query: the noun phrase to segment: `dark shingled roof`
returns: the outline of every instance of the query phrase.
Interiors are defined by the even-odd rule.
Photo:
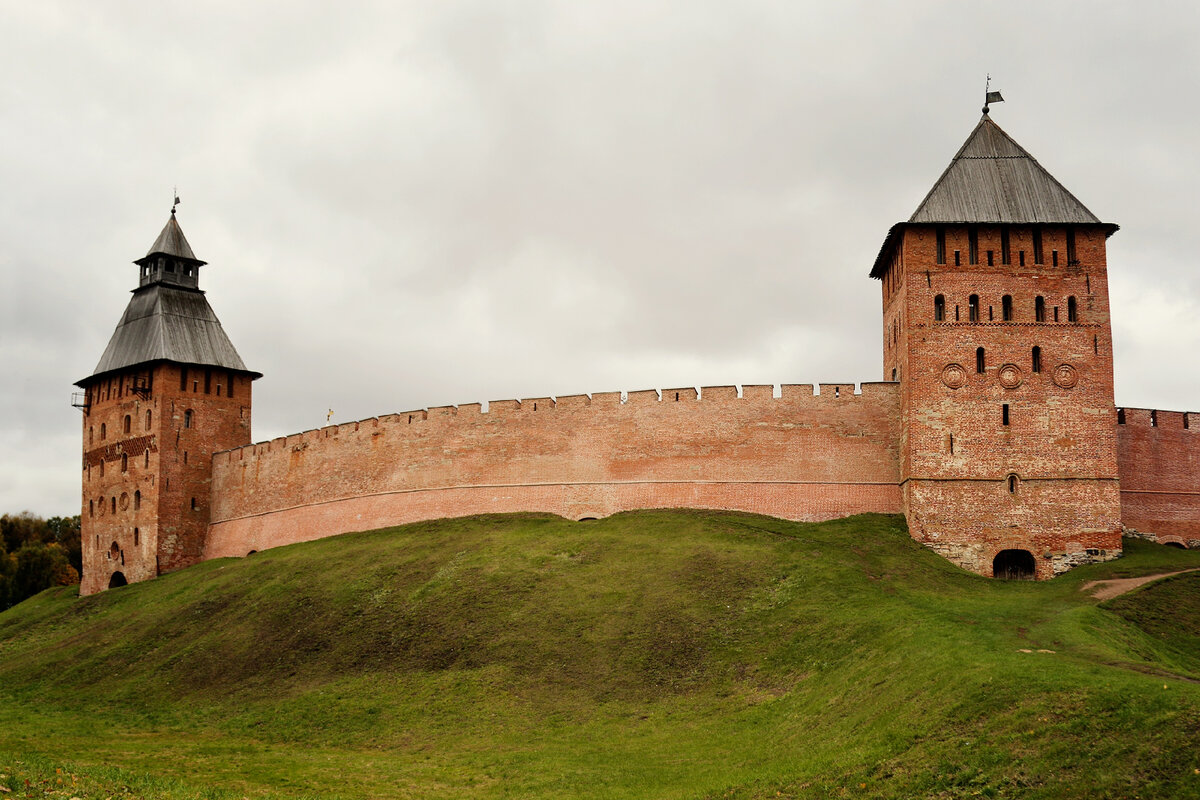
[[[170,218],[149,250],[147,256],[160,253],[186,259],[204,264],[205,262],[199,261],[194,254],[172,210]]]
[[[249,372],[201,291],[151,284],[135,291],[105,351],[91,377],[139,365],[162,361],[209,366]],[[255,377],[261,377],[261,373],[250,373]]]
[[[1110,235],[1118,229],[1116,225],[1103,223],[1029,154],[985,114],[907,223],[899,223],[891,228],[871,271],[871,277],[882,277],[901,232],[908,225],[973,224],[1013,224],[1032,225],[1045,224],[1096,225],[1104,227]]]
[[[985,115],[910,219],[910,223],[937,223],[1100,224],[1100,220],[1054,178],[1027,152]]]

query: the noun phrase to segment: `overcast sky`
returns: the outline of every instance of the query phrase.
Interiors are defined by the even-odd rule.
[[[80,415],[69,403],[73,382],[91,374],[136,284],[136,266],[168,218],[174,185],[183,199],[178,218],[203,267],[201,286],[249,368],[265,373],[254,388],[255,440],[338,422],[435,405],[599,391],[749,383],[862,382],[882,379],[880,286],[866,276],[889,226],[909,217],[978,120],[986,73],[1006,98],[991,116],[1100,218],[1122,226],[1108,244],[1119,405],[1200,411],[1200,157],[1200,4],[1032,2],[588,2],[77,2],[37,1],[0,7],[0,271],[0,512],[79,513]]]

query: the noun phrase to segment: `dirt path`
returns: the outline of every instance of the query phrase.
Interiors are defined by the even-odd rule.
[[[1107,600],[1128,592],[1145,584],[1163,577],[1184,573],[1200,571],[1200,567],[1131,578],[1091,581],[1081,585],[1081,591],[1090,592],[1095,599],[1102,600]]]

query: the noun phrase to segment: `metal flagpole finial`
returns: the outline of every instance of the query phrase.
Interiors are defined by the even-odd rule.
[[[990,91],[990,73],[986,75],[985,92],[985,104],[982,110],[983,115],[988,115],[990,111],[989,107],[991,103],[1000,102],[1004,101],[999,91]]]
[[[176,212],[176,207],[181,201],[178,195],[177,187],[175,187],[173,191],[173,204],[171,210],[171,214],[174,216]]]

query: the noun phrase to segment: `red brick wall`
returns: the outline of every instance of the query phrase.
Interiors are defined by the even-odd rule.
[[[187,387],[181,388],[180,366],[162,364],[103,378],[87,385],[88,404],[83,423],[84,448],[82,513],[83,563],[81,595],[106,589],[114,572],[120,571],[131,584],[200,561],[209,522],[212,453],[250,442],[251,381],[243,374],[195,367],[187,368]],[[124,433],[124,418],[130,416],[130,433]],[[192,410],[191,425],[185,424],[185,411]],[[230,378],[235,392],[228,395]],[[146,391],[133,391],[139,383]]]
[[[1066,229],[1042,229],[1044,264],[1035,264],[1030,228],[1009,228],[1011,264],[1003,265],[1000,227],[978,226],[978,263],[970,264],[967,226],[946,226],[946,264],[937,263],[936,228],[912,226],[905,231],[884,284],[885,319],[899,319],[900,347],[885,348],[885,369],[901,367],[902,471],[910,533],[961,565],[990,576],[993,556],[1002,549],[1026,549],[1038,558],[1038,577],[1047,577],[1084,561],[1116,557],[1120,550],[1111,336],[1107,290],[1104,230],[1084,227],[1075,228],[1077,263],[1067,263]],[[961,385],[954,388],[944,380],[951,365],[961,366]],[[945,297],[945,319],[935,321],[935,296]],[[1035,319],[1035,297],[1045,298],[1045,320]],[[1003,296],[1012,297],[1013,319],[1003,320]],[[1033,372],[1032,347],[1041,348],[1041,371]],[[1077,320],[1068,320],[1068,297],[1076,297]],[[978,296],[978,319],[970,320],[970,296]],[[984,347],[984,370],[977,372],[977,350]],[[1008,475],[1017,475],[1016,491],[1008,492]],[[1009,408],[1009,425],[1003,425],[1003,405]],[[1064,381],[1060,366],[1073,372]]]
[[[1193,547],[1200,547],[1200,414],[1128,408],[1123,410],[1124,424],[1116,425],[1121,492],[1121,520],[1123,525],[1140,533],[1154,533],[1160,542],[1176,542]]]
[[[734,387],[705,388],[699,400],[694,389],[635,392],[623,404],[618,393],[491,402],[485,414],[477,404],[403,413],[303,433],[218,454],[214,459],[212,524],[205,557],[241,556],[252,550],[411,521],[492,512],[545,511],[577,519],[648,507],[690,507],[743,510],[800,520],[828,519],[866,511],[900,512],[897,462],[898,394],[894,384],[864,384],[859,395],[852,385],[822,385],[817,396],[810,386],[783,386],[781,398],[773,398],[771,386],[746,386],[740,399]]]

